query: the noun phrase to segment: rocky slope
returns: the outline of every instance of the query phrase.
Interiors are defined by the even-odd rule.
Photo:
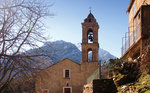
[[[118,93],[150,93],[150,63],[149,61],[145,63],[140,62],[142,61],[135,62],[127,60],[118,59],[113,62],[110,63],[114,63],[112,66],[109,62],[108,66],[110,64],[111,66],[111,70],[110,70],[113,74],[113,76],[112,77],[117,87],[118,91]]]

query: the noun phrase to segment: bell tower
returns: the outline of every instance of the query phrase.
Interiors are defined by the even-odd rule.
[[[81,43],[82,49],[82,56],[81,61],[82,63],[87,62],[98,62],[98,52],[99,48],[98,37],[98,31],[99,27],[98,23],[97,23],[95,18],[91,12],[89,14],[82,24],[82,45]]]

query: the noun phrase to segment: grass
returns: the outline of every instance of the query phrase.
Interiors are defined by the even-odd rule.
[[[123,76],[125,76],[120,73],[116,73],[118,74],[114,75],[115,81],[119,81],[122,77],[123,79]]]
[[[150,75],[145,73],[143,73],[138,80],[139,81],[133,82],[135,83],[130,83],[125,85],[126,87],[126,89],[121,88],[124,86],[119,86],[118,89],[119,92],[117,93],[131,93],[129,91],[129,87],[133,90],[135,91],[132,93],[136,92],[134,93],[150,93]]]
[[[143,73],[140,77],[138,81],[138,82],[135,83],[136,90],[137,90],[141,93],[150,93],[150,75],[148,74]]]

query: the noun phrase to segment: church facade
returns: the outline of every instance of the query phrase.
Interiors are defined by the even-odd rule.
[[[44,69],[37,73],[36,78],[36,93],[82,93],[83,86],[87,83],[86,82],[87,78],[99,67],[98,64],[98,51],[99,47],[98,38],[98,32],[99,26],[95,18],[92,13],[89,13],[89,14],[82,24],[82,55],[81,62],[80,64],[71,60],[67,58],[60,61],[52,65],[45,69]],[[91,59],[89,59],[89,53],[91,53]]]

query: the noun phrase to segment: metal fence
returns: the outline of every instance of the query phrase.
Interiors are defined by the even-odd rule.
[[[133,29],[132,33],[130,29],[130,32],[131,33],[127,32],[125,33],[125,37],[122,37],[122,42],[121,55],[122,55],[135,43],[136,43],[139,38],[140,38],[141,34],[140,31],[141,33],[140,28],[140,22],[136,27],[132,27]],[[128,33],[128,37],[126,34]]]
[[[92,80],[93,81],[95,79],[99,79],[99,68],[87,78],[87,85],[89,82],[90,84]]]

